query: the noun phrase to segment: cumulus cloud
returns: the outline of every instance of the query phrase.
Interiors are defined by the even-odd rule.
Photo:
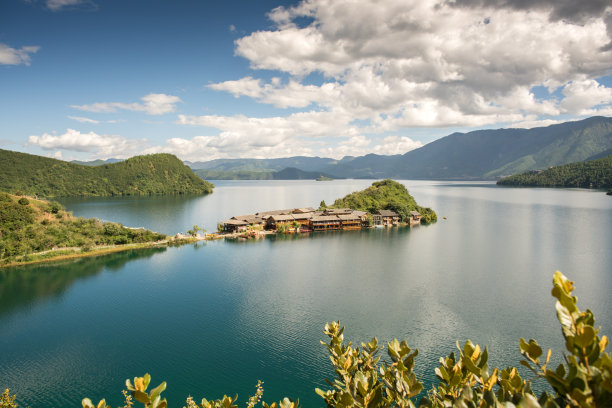
[[[141,98],[142,103],[105,102],[86,105],[72,105],[73,108],[90,112],[105,112],[103,113],[115,112],[118,110],[125,110],[143,112],[150,115],[160,115],[173,112],[176,110],[176,104],[182,101],[180,98],[176,96],[164,94],[157,94],[151,93]]]
[[[598,110],[594,105],[577,109],[577,104],[598,100],[595,96],[611,90],[602,85],[580,103],[571,91],[575,82],[595,79],[611,73],[612,49],[608,49],[612,24],[612,8],[606,1],[592,0],[585,2],[542,0],[527,2],[520,0],[461,0],[440,2],[432,0],[388,0],[383,4],[374,0],[361,0],[358,6],[351,0],[308,0],[291,7],[278,7],[268,14],[276,28],[252,33],[236,40],[236,54],[249,60],[252,68],[276,71],[288,74],[288,79],[263,81],[252,76],[209,85],[211,89],[228,92],[237,97],[244,96],[281,108],[305,108],[330,112],[369,123],[360,131],[371,132],[391,131],[412,127],[480,126],[494,123],[527,121],[539,116],[553,116],[571,111]],[[551,92],[561,88],[566,101],[536,98],[532,90],[535,86],[547,86]],[[313,73],[323,75],[320,83],[306,83],[304,78]]]
[[[608,105],[612,103],[612,89],[606,87],[591,79],[585,79],[571,82],[564,87],[562,92],[565,96],[561,104],[565,111],[570,114],[581,115],[589,115],[596,114],[600,105]]]
[[[129,140],[117,135],[100,135],[93,132],[85,133],[72,129],[67,129],[65,133],[58,135],[54,133],[44,133],[41,135],[33,135],[28,138],[27,144],[41,147],[46,150],[53,150],[60,149],[78,152],[92,152],[95,156],[102,157],[124,157],[133,155],[133,152],[137,150],[143,146],[144,141],[134,140]]]
[[[41,48],[38,46],[26,46],[19,48],[21,49],[12,48],[5,44],[0,43],[0,64],[9,65],[30,65],[31,61],[31,55],[37,52]]]

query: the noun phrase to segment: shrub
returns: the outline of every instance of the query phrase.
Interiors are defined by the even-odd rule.
[[[21,205],[29,205],[29,203],[30,203],[28,199],[24,197],[23,197],[19,199],[18,202]]]

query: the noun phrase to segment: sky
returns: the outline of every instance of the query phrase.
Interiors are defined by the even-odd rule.
[[[606,0],[314,0],[297,1],[247,0],[0,0],[0,148],[68,160],[121,158],[166,151],[191,162],[225,158],[269,158],[299,156],[342,157],[370,154],[402,154],[454,132],[511,127],[531,128],[599,115],[612,117],[612,3]]]

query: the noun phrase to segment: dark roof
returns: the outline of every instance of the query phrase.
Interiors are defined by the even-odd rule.
[[[327,208],[329,209],[325,209],[325,214],[330,214],[328,215],[337,214],[349,214],[353,212],[353,210],[349,208],[333,209],[335,208]]]
[[[321,216],[316,216],[312,217],[312,221],[314,222],[321,221],[339,221],[339,219],[337,216],[333,215],[325,215]]]
[[[272,219],[275,222],[280,222],[293,221],[296,219],[290,214],[279,214],[277,215],[270,215],[272,216],[268,217],[268,220]]]
[[[243,226],[249,225],[249,223],[245,221],[241,220],[230,219],[223,222],[224,225],[228,225]]]
[[[378,212],[381,216],[388,217],[397,217],[400,215],[394,211],[390,210],[379,210]]]

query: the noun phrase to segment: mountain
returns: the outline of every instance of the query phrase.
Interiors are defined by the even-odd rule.
[[[74,160],[70,161],[70,163],[83,165],[92,166],[98,166],[108,164],[116,163],[122,161],[121,159],[111,158],[110,159],[104,160],[99,160],[101,159],[90,161],[82,161]]]
[[[209,161],[199,162],[192,162],[186,161],[185,164],[195,170],[212,170],[222,172],[250,171],[252,172],[279,171],[289,167],[293,167],[305,171],[320,171],[322,167],[333,165],[340,162],[346,163],[355,158],[348,156],[339,161],[335,159],[329,158],[298,156],[294,157],[270,159],[217,159]]]
[[[300,169],[292,167],[288,167],[280,171],[272,173],[273,180],[314,180],[322,176],[333,179],[338,177],[328,174],[314,171],[304,171]]]
[[[606,189],[612,188],[612,155],[603,158],[584,162],[573,163],[565,165],[552,167],[542,171],[530,171],[515,175],[503,178],[496,183],[500,185],[523,186],[552,187],[576,187]]]
[[[121,162],[94,167],[74,164],[59,160],[0,149],[0,190],[13,193],[18,191],[30,195],[47,197],[78,196],[155,195],[188,194],[204,194],[211,193],[214,186],[198,177],[175,156],[168,154],[160,154],[136,156]]]
[[[612,149],[612,118],[602,117],[594,117],[583,120],[530,129],[512,129],[480,130],[467,133],[454,133],[400,156],[385,156],[369,155],[353,159],[347,163],[340,163],[325,167],[320,170],[346,177],[363,178],[389,177],[407,179],[492,179],[529,170],[543,169],[552,166],[587,160]]]
[[[599,158],[612,154],[612,118],[602,117],[593,117],[588,119],[529,129],[502,129],[480,130],[464,133],[454,133],[402,155],[387,156],[372,154],[359,157],[348,156],[340,160],[328,158],[298,156],[278,159],[220,159],[204,162],[186,162],[191,168],[208,170],[199,174],[209,179],[272,179],[273,173],[288,168],[294,168],[307,172],[332,174],[339,178],[455,179],[462,180],[477,179],[494,180],[506,175]]]

